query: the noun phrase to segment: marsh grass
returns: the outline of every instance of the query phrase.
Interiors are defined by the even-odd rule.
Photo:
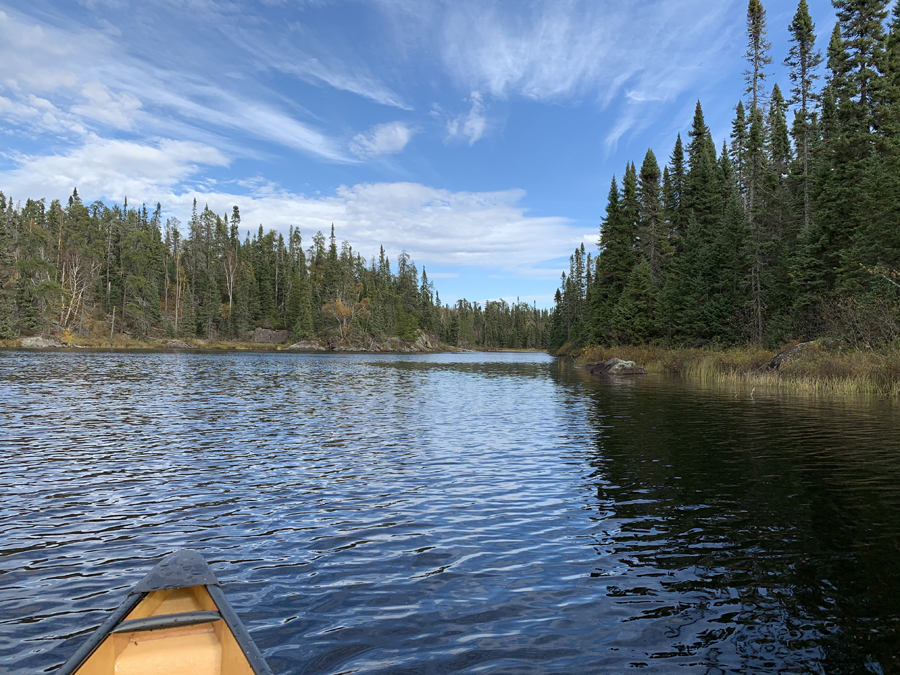
[[[635,361],[652,373],[676,374],[686,379],[704,384],[746,385],[770,389],[786,389],[809,393],[867,395],[886,397],[900,397],[900,349],[896,346],[873,350],[830,350],[819,344],[813,344],[776,370],[764,367],[775,354],[752,347],[724,349],[672,349],[650,346],[618,347],[614,348],[586,347],[575,359],[579,365],[603,361],[614,356],[622,359]]]

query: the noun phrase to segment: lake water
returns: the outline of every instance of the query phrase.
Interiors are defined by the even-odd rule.
[[[542,354],[359,355],[112,353],[0,352],[0,673],[47,673],[60,665],[162,555],[184,547],[198,549],[208,561],[275,673],[886,673],[900,673],[900,414],[895,406],[863,400],[828,400],[728,389],[710,390],[655,376],[622,382],[602,381]]]

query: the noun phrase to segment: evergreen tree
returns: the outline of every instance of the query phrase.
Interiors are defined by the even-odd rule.
[[[760,0],[749,0],[747,14],[747,30],[748,48],[745,56],[749,64],[748,68],[745,72],[745,80],[747,84],[745,92],[750,95],[750,107],[751,113],[760,107],[761,94],[764,80],[767,76],[764,68],[773,62],[768,53],[771,45],[767,38],[766,23],[766,12]]]
[[[818,76],[815,71],[822,61],[821,55],[815,48],[815,26],[809,13],[806,0],[800,0],[796,13],[789,27],[791,46],[788,57],[783,61],[789,69],[789,76],[792,83],[790,103],[797,106],[797,120],[794,125],[795,130],[794,139],[802,171],[799,177],[803,187],[803,229],[809,228],[811,207],[810,200],[810,140],[813,115],[812,102],[816,99],[813,87]]]
[[[605,217],[601,224],[600,237],[600,252],[597,258],[597,267],[594,279],[595,291],[592,295],[594,306],[592,310],[595,329],[595,339],[607,342],[614,340],[614,329],[612,323],[612,314],[635,263],[634,250],[634,227],[627,219],[619,194],[617,182],[614,176],[609,191]],[[572,282],[564,277],[563,288]]]
[[[661,176],[659,166],[653,151],[648,149],[641,167],[638,193],[640,205],[639,230],[639,241],[642,252],[647,261],[652,285],[657,288],[661,285],[666,262],[671,254],[671,233],[667,232],[663,201],[663,189],[660,183]]]
[[[735,171],[736,181],[740,194],[743,195],[746,189],[745,178],[745,166],[747,149],[749,138],[749,128],[744,107],[743,102],[739,101],[736,107],[736,114],[735,119],[732,123],[731,146],[730,150],[732,163]]]

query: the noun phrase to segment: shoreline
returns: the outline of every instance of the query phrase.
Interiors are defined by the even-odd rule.
[[[789,345],[779,352],[768,351],[751,347],[708,349],[669,348],[649,346],[627,346],[610,348],[591,346],[568,353],[557,353],[561,358],[572,357],[577,368],[614,357],[635,362],[652,374],[676,375],[698,384],[738,385],[817,394],[844,394],[870,396],[900,400],[900,349],[878,350],[849,350],[829,349],[820,342],[801,343],[800,349],[790,349],[798,345]],[[784,358],[773,368],[769,364],[778,356]]]
[[[0,349],[33,352],[76,352],[80,351],[101,352],[199,352],[248,352],[267,353],[271,352],[319,354],[375,354],[379,353],[394,354],[436,353],[467,351],[442,343],[436,348],[424,349],[415,347],[414,343],[403,343],[406,348],[396,350],[374,349],[361,349],[345,346],[335,349],[322,346],[318,348],[291,348],[291,344],[285,343],[274,344],[219,340],[209,341],[194,339],[161,339],[139,340],[126,337],[122,339],[75,339],[67,344],[59,342],[42,346],[26,346],[22,344],[22,339],[0,340]],[[178,342],[188,346],[168,346],[174,342]]]

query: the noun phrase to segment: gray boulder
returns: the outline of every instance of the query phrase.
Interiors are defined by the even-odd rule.
[[[438,350],[440,346],[438,340],[437,342],[436,337],[424,331],[420,330],[414,345],[420,351],[433,351]]]
[[[266,344],[280,344],[286,342],[289,337],[289,331],[285,330],[271,330],[263,328],[256,328],[250,336],[250,341],[255,343]]]
[[[622,376],[645,375],[648,371],[644,368],[639,366],[633,361],[625,361],[614,357],[604,362],[595,364],[587,364],[592,375],[609,376]]]
[[[167,342],[166,347],[168,349],[196,349],[195,345],[184,341],[178,340],[172,340]]]
[[[289,350],[314,352],[325,351],[325,347],[315,341],[307,340],[295,343],[286,348]]]
[[[26,348],[61,348],[66,346],[55,337],[34,336],[36,337],[26,337],[21,339],[21,347]]]

